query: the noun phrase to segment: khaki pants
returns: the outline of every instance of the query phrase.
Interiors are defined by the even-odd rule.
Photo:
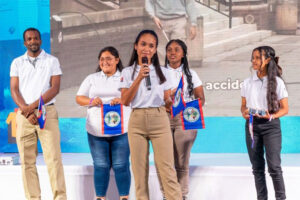
[[[191,149],[197,135],[197,130],[183,130],[182,127],[182,123],[180,114],[176,115],[173,119],[170,114],[168,114],[170,122],[171,130],[173,138],[174,144],[174,150],[175,170],[176,168],[177,176],[178,180],[181,187],[182,194],[185,199],[187,199],[189,190],[189,161]],[[160,173],[158,173],[158,178],[160,183],[161,183]],[[162,192],[164,193],[164,188],[163,190],[162,184],[160,184]]]
[[[189,162],[191,149],[197,135],[197,130],[183,130],[182,127],[182,123],[181,119],[180,114],[179,114],[172,119],[171,118],[170,113],[169,115],[171,128],[172,136],[173,134],[174,146],[174,152],[175,166],[177,173],[177,177],[180,184],[181,185],[182,195],[187,198],[189,190]]]
[[[46,122],[45,127],[42,131],[38,125],[33,125],[18,111],[16,118],[17,124],[17,132],[16,139],[19,151],[21,162],[24,188],[26,199],[31,200],[36,200],[41,199],[41,194],[38,176],[36,166],[36,158],[38,154],[37,147],[37,143],[38,139],[40,140],[43,152],[44,159],[47,166],[51,184],[53,195],[53,199],[58,200],[66,200],[66,189],[65,185],[64,174],[61,157],[60,140],[60,133],[58,125],[58,117],[57,112],[54,106],[51,106],[46,106]]]
[[[166,196],[168,200],[180,200],[182,197],[179,183],[177,181],[176,172],[174,168],[173,143],[172,137],[170,131],[170,126],[168,117],[164,107],[158,108],[151,108],[133,109],[130,117],[128,133],[131,157],[132,167],[135,181],[136,197],[137,200],[149,200],[148,180],[149,170],[149,139],[152,143],[155,163],[160,172],[161,180]]]

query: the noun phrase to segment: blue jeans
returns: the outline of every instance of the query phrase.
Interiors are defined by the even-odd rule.
[[[98,137],[88,134],[88,140],[93,161],[94,167],[94,184],[97,197],[102,197],[106,196],[110,175],[110,169],[113,168],[115,176],[116,183],[120,196],[128,196],[129,192],[131,180],[131,176],[129,166],[129,147],[127,134],[117,136],[107,137]]]

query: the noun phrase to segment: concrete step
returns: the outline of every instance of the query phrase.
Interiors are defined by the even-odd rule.
[[[229,38],[235,38],[248,33],[253,32],[257,30],[256,24],[241,24],[236,26],[235,26],[230,29],[229,28],[212,32],[204,34],[204,46],[207,45],[214,43],[219,41],[226,40]]]
[[[228,29],[229,27],[229,22],[228,18],[224,18],[226,19],[221,19],[213,21],[207,22],[204,21],[204,34],[211,32],[212,32],[224,29]],[[232,27],[237,26],[243,24],[243,18],[237,17],[236,17],[232,19]]]
[[[216,42],[208,45],[204,45],[204,58],[205,58],[228,51],[232,50],[238,47],[260,41],[272,35],[272,31],[264,30],[260,30],[262,31],[256,31],[233,38],[229,38],[229,39]]]
[[[205,23],[210,22],[212,22],[218,20],[227,19],[228,21],[228,17],[224,15],[220,14],[216,12],[212,12],[208,13],[203,13],[200,15],[198,16],[202,16],[204,20]]]

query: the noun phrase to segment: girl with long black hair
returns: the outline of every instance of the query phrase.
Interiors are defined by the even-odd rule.
[[[122,104],[127,105],[131,104],[132,112],[130,116],[128,134],[131,157],[132,168],[135,180],[136,199],[141,200],[149,200],[148,178],[149,172],[149,141],[151,141],[153,147],[155,163],[160,173],[161,179],[165,194],[168,200],[181,200],[181,196],[180,186],[178,183],[174,166],[173,146],[173,142],[170,130],[170,125],[165,106],[170,106],[172,102],[170,98],[170,86],[166,79],[167,73],[167,69],[160,66],[157,53],[158,38],[155,32],[151,30],[143,30],[138,35],[135,41],[131,59],[128,66],[123,70],[120,84]],[[151,89],[147,90],[145,78],[149,75],[151,83]]]
[[[258,200],[268,200],[268,195],[265,176],[265,166],[264,151],[266,151],[266,158],[268,166],[268,170],[272,178],[275,192],[276,200],[286,199],[285,188],[281,166],[281,156],[280,156],[282,141],[280,122],[279,118],[287,114],[288,112],[288,94],[284,82],[281,77],[282,71],[278,64],[279,58],[275,56],[275,51],[272,47],[266,46],[256,47],[252,52],[252,56],[251,60],[253,69],[255,73],[250,77],[244,81],[241,91],[242,100],[241,109],[242,114],[246,121],[246,140],[249,157],[251,162],[254,176]]]
[[[175,40],[171,40],[167,43],[166,47],[166,51],[165,66],[169,71],[169,77],[172,87],[171,96],[174,96],[179,82],[183,74],[184,78],[183,97],[186,103],[199,98],[201,101],[202,105],[204,105],[205,100],[203,87],[202,82],[195,71],[189,68],[189,65],[187,57],[187,45],[181,40],[177,39]],[[169,113],[169,118],[171,127],[171,131],[174,142],[173,144],[174,152],[175,168],[177,173],[177,177],[181,187],[183,198],[183,200],[188,200],[189,183],[188,185],[189,177],[189,161],[191,149],[194,142],[197,134],[197,130],[183,130],[182,126],[182,122],[180,114],[179,114],[172,118]]]

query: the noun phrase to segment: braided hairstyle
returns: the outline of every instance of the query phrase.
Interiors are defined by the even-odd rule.
[[[191,73],[189,69],[189,66],[187,56],[187,47],[185,43],[181,40],[177,39],[173,40],[171,40],[167,43],[166,48],[166,53],[168,48],[174,41],[176,43],[182,48],[183,52],[183,56],[181,62],[182,65],[183,63],[183,69],[185,76],[186,74],[188,85],[188,92],[191,98],[193,94],[193,86],[194,86],[192,82],[192,77]],[[169,65],[169,62],[166,55],[165,60],[165,66],[166,68],[168,63]]]
[[[261,49],[261,55],[265,54],[266,59],[270,58],[270,60],[266,67],[267,67],[268,84],[267,85],[267,94],[268,110],[270,114],[272,114],[276,113],[279,109],[280,105],[277,98],[278,98],[276,91],[277,86],[277,82],[276,77],[278,77],[282,79],[282,68],[278,65],[279,57],[276,57],[275,52],[275,51],[272,47],[268,46],[262,46]]]

